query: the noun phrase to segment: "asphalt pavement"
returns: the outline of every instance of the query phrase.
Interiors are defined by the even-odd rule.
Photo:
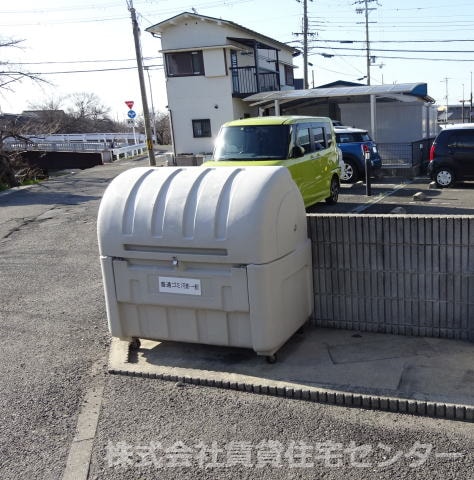
[[[360,332],[310,330],[290,343],[275,365],[267,365],[247,352],[240,357],[212,359],[212,368],[229,373],[229,368],[245,367],[242,374],[260,379],[273,367],[274,380],[294,383],[326,393],[322,403],[292,396],[285,391],[251,391],[189,381],[187,375],[166,376],[110,374],[108,366],[114,346],[108,334],[96,237],[96,217],[101,195],[112,178],[127,168],[146,164],[146,159],[114,163],[60,176],[34,186],[0,194],[0,291],[2,327],[0,368],[2,427],[0,434],[0,479],[173,479],[249,478],[356,479],[472,479],[474,438],[472,422],[367,409],[368,405],[352,406],[337,405],[337,392],[395,397],[402,390],[414,399],[446,405],[453,401],[468,412],[473,377],[471,344],[442,340],[370,335]],[[379,200],[368,207],[358,192],[364,185],[345,187],[338,207],[368,213],[369,208],[420,208],[421,202],[412,198],[420,184],[426,193],[425,208],[438,203],[430,212],[472,214],[469,188],[464,187],[431,193],[427,179],[405,185],[388,180],[372,189]],[[313,378],[303,378],[308,365],[291,350],[306,343],[308,362],[319,358],[321,368],[313,368]],[[460,377],[451,376],[448,391],[442,392],[441,366],[446,374],[455,369]],[[365,372],[366,384],[355,384],[357,370]],[[130,363],[137,364],[147,345],[142,346]],[[425,368],[423,377],[415,376],[413,365]],[[196,347],[209,357],[214,348]],[[313,210],[327,213],[327,205],[319,204]],[[175,349],[173,366],[180,362]],[[202,372],[207,363],[196,366]],[[430,370],[437,363],[440,369]]]
[[[308,209],[308,213],[347,213],[370,214],[397,214],[420,215],[474,215],[474,182],[459,183],[453,188],[444,189],[436,188],[432,181],[425,176],[418,176],[411,179],[391,177],[385,177],[371,182],[369,191],[363,181],[352,184],[342,184],[338,203],[334,205],[327,205],[323,203],[316,204]]]

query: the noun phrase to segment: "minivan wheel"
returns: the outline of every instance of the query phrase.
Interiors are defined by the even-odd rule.
[[[330,196],[325,199],[326,203],[332,205],[330,204],[335,204],[337,203],[339,194],[340,186],[337,176],[333,176],[331,180],[330,189]]]
[[[443,188],[452,186],[454,183],[454,178],[455,180],[454,174],[451,169],[446,168],[442,168],[438,170],[437,171],[435,177],[436,184],[440,187]]]
[[[355,183],[358,179],[358,170],[355,164],[352,160],[343,159],[343,167],[341,173],[341,181],[347,183]]]

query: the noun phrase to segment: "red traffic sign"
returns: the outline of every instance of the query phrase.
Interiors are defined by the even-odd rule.
[[[134,103],[134,101],[125,101],[125,103],[128,107],[130,109],[133,107]]]

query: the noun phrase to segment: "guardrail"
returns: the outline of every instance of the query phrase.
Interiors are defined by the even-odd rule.
[[[72,142],[74,143],[66,142],[17,142],[13,143],[7,143],[3,146],[5,150],[14,151],[30,151],[73,152],[91,151],[96,152],[108,150],[107,146],[103,143],[95,142],[94,143],[88,142]]]
[[[143,154],[147,152],[147,146],[145,142],[141,144],[133,145],[128,145],[124,147],[116,148],[111,148],[112,156],[113,156],[112,160],[116,160],[124,158],[127,158]]]
[[[52,142],[17,142],[4,144],[4,149],[10,151],[33,151],[56,152],[100,152],[102,155],[103,162],[109,162],[123,158],[127,158],[146,153],[147,149],[146,143],[142,143],[134,145],[126,145],[122,147],[110,148],[102,142]]]

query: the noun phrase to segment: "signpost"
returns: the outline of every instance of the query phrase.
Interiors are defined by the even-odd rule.
[[[128,118],[126,119],[127,123],[128,126],[132,127],[132,130],[135,144],[137,144],[137,142],[135,130],[135,121],[136,113],[132,108],[134,104],[134,101],[128,100],[130,101],[125,101],[125,103],[129,109],[127,113]]]

